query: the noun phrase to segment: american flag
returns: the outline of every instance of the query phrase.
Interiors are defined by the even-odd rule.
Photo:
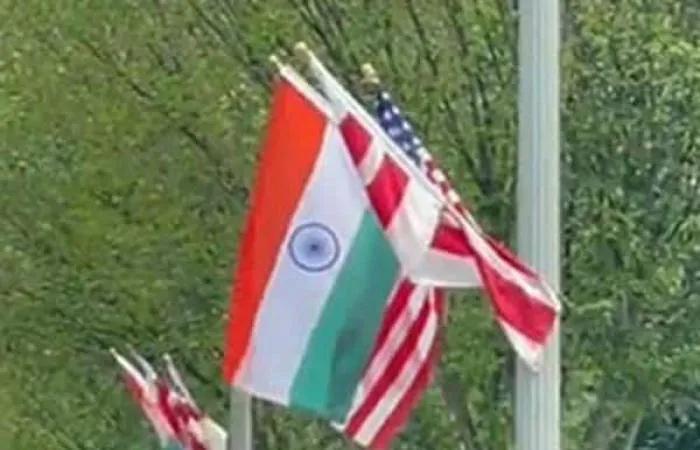
[[[518,356],[534,368],[540,363],[543,348],[555,327],[560,308],[558,297],[540,277],[525,265],[503,245],[483,232],[413,130],[386,92],[380,92],[374,119],[313,54],[309,56],[309,67],[335,110],[342,118],[340,126],[346,146],[365,186],[370,201],[388,237],[411,277],[403,280],[417,292],[424,291],[421,298],[411,297],[423,306],[418,314],[405,307],[401,287],[394,293],[386,311],[374,354],[360,384],[348,422],[340,428],[358,443],[376,448],[385,448],[393,435],[406,423],[408,413],[427,386],[433,367],[438,339],[438,317],[442,317],[441,304],[431,300],[445,288],[481,288],[491,303],[496,319]],[[435,216],[432,201],[439,203],[439,214]],[[420,254],[417,261],[410,247]],[[419,167],[410,167],[409,158]],[[392,318],[399,310],[401,319]],[[384,327],[391,330],[384,334]]]
[[[407,221],[415,218],[412,208],[419,204],[415,200],[417,182],[421,185],[432,184],[442,204],[443,213],[434,230],[428,249],[419,266],[411,269],[411,276],[422,283],[442,287],[480,288],[485,291],[493,309],[497,320],[519,357],[535,369],[541,361],[543,349],[556,324],[561,307],[556,293],[535,273],[499,242],[482,231],[470,213],[463,205],[447,178],[416,137],[406,132],[412,131],[388,97],[380,98],[381,113],[388,113],[379,120],[391,124],[395,138],[406,144],[403,150],[397,149],[395,142],[385,145],[391,138],[374,121],[367,117],[366,111],[313,54],[307,51],[310,68],[326,95],[338,110],[345,110],[346,120],[354,118],[355,124],[348,123],[344,138],[364,178],[366,185],[375,184],[384,191],[367,193],[381,197],[372,203],[375,208],[384,206],[381,202],[389,202],[399,213],[395,219]],[[393,173],[391,183],[378,179],[376,175],[387,175],[374,170],[377,161],[392,162],[402,152],[414,152],[424,173],[410,173],[400,167]],[[401,247],[402,239],[413,237],[421,224],[414,222],[392,244],[397,248]],[[426,222],[433,217],[421,214]],[[401,167],[407,165],[395,160]]]
[[[451,202],[459,213],[466,212],[458,194],[453,188],[446,175],[437,165],[421,140],[414,131],[414,127],[392,100],[391,95],[385,90],[378,90],[375,106],[375,114],[379,123],[383,129],[416,166],[424,172],[427,178],[437,186],[447,201]],[[445,295],[442,290],[438,290],[438,297],[444,299]],[[444,305],[441,305],[440,310],[444,312]],[[446,317],[441,317],[442,322]]]
[[[554,319],[560,308],[557,296],[539,276],[523,263],[505,246],[483,231],[454,188],[448,178],[414,132],[412,126],[403,116],[387,92],[378,92],[376,111],[381,126],[397,145],[417,164],[428,180],[437,186],[446,204],[451,207],[452,212],[444,216],[432,245],[435,249],[467,258],[477,270],[478,285],[484,288],[498,322],[517,354],[534,368],[537,364],[546,338],[552,328]]]
[[[419,167],[423,166],[423,162],[429,158],[428,153],[421,140],[413,131],[413,126],[404,118],[399,109],[392,101],[388,92],[383,91],[378,94],[376,105],[376,116],[381,126],[394,141]]]
[[[498,242],[482,231],[453,188],[446,175],[439,167],[398,107],[393,103],[389,94],[383,91],[378,93],[375,112],[376,118],[382,129],[440,192],[450,212],[444,215],[432,243],[437,279],[448,273],[456,274],[457,286],[483,287],[487,291],[498,322],[518,354],[530,363],[536,362],[558,307],[556,297],[536,275]],[[369,387],[356,398],[350,420],[340,428],[358,443],[377,449],[385,448],[405,425],[433,376],[439,353],[439,324],[445,317],[443,288],[418,284],[404,277],[390,301],[370,364],[360,385]],[[360,122],[347,119],[341,127],[352,152],[361,149],[370,138]],[[444,285],[450,285],[448,278],[442,278]],[[409,288],[411,300],[407,300]]]
[[[393,102],[390,94],[384,90],[380,90],[377,94],[375,113],[377,119],[382,128],[419,169],[421,169],[432,182],[437,185],[447,200],[452,202],[459,212],[465,210],[458,195],[451,185],[445,174],[436,164],[421,140],[414,131],[414,127],[402,113],[397,105]],[[437,298],[444,299],[445,295],[442,290],[437,290]],[[439,311],[444,311],[444,305],[440,305]],[[441,323],[446,317],[441,317]]]

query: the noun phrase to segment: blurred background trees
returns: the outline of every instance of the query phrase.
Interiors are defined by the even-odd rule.
[[[487,230],[513,245],[517,96],[517,3],[504,0],[269,0],[85,1],[0,0],[0,367],[0,449],[155,449],[155,440],[123,390],[107,349],[132,344],[152,358],[171,352],[203,405],[221,422],[226,422],[226,390],[218,372],[230,278],[273,72],[266,59],[272,51],[292,61],[291,46],[304,39],[362,97],[359,66],[370,61],[419,129]],[[700,6],[692,0],[567,0],[562,9],[563,284],[566,309],[563,328],[563,430],[566,449],[698,449],[700,377],[700,159]],[[483,300],[474,294],[452,296],[441,374],[395,449],[511,449],[513,359]],[[258,402],[255,406],[256,449],[343,449],[347,445],[323,423]]]

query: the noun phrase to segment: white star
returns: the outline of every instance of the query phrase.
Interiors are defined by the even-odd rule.
[[[412,143],[417,146],[421,146],[422,145],[421,141],[418,137],[414,136],[412,140]]]
[[[397,106],[393,106],[391,108],[391,112],[395,115],[397,115],[401,112],[400,111]]]
[[[388,129],[389,133],[392,137],[396,137],[400,135],[401,133],[401,129],[397,127],[392,127]]]
[[[403,121],[402,125],[403,127],[406,131],[410,131],[411,130],[411,126],[407,121]]]
[[[436,183],[441,183],[445,181],[446,181],[446,177],[444,173],[439,169],[434,169],[432,173],[432,177]]]
[[[390,97],[388,93],[386,92],[382,92],[381,95],[380,94],[382,100],[389,101],[390,99]]]
[[[449,189],[447,193],[447,200],[454,204],[458,204],[462,202],[457,192],[452,189]]]
[[[420,147],[417,151],[417,152],[421,159],[423,163],[427,163],[431,161],[432,159],[431,155],[430,155],[424,147]]]
[[[384,120],[388,121],[392,120],[393,116],[392,112],[388,110],[384,112],[383,115]]]

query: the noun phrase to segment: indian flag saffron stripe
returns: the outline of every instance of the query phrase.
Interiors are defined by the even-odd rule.
[[[319,153],[327,121],[321,111],[310,105],[308,100],[284,80],[277,86],[269,118],[267,134],[259,164],[260,168],[252,197],[252,206],[247,219],[231,302],[235,307],[235,313],[228,330],[227,356],[225,360],[225,377],[230,380],[237,375],[247,350],[254,323],[266,286],[276,262],[280,246],[286,235],[291,216],[302,195]]]
[[[282,72],[283,78],[278,84],[239,261],[232,301],[225,369],[229,380],[238,387],[261,398],[302,409],[335,421],[344,421],[351,406],[356,387],[371,356],[387,302],[398,278],[399,261],[375,213],[338,128],[320,100],[305,83],[291,74]]]

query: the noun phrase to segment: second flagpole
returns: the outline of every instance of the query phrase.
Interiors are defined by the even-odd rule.
[[[232,387],[230,389],[230,416],[229,420],[227,442],[228,440],[227,450],[253,450],[252,427],[252,401],[250,396]]]
[[[556,291],[559,287],[560,258],[560,189],[559,160],[560,155],[559,112],[559,0],[524,0],[519,2],[519,123],[517,197],[518,252]],[[557,450],[561,449],[560,434],[560,391],[559,332],[557,324],[545,348],[543,360],[539,372],[533,372],[521,361],[517,362],[515,420],[515,449],[520,450]]]

